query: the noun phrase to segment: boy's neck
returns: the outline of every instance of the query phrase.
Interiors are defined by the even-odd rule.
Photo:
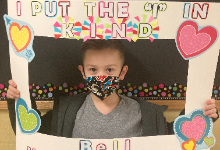
[[[91,92],[91,97],[95,106],[99,112],[105,115],[109,113],[117,107],[120,102],[121,99],[120,96],[116,95],[118,94],[114,92],[114,93],[107,97],[106,99],[102,100],[101,100],[96,96],[92,93]]]
[[[100,99],[92,93],[91,92],[91,97],[94,103],[101,103],[107,105],[112,105],[119,104],[120,100],[121,100],[120,96],[117,96],[119,95],[115,92],[103,100]]]

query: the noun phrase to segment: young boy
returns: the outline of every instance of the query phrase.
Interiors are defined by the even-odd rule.
[[[67,96],[61,96],[56,90],[54,97],[54,105],[53,110],[41,117],[42,124],[39,132],[47,134],[66,137],[99,139],[112,138],[121,138],[160,135],[164,135],[173,133],[172,124],[168,124],[163,114],[166,108],[166,107],[150,103],[140,98],[136,97],[129,98],[118,94],[116,90],[119,85],[119,80],[123,80],[128,70],[128,66],[124,64],[124,47],[120,40],[88,40],[82,44],[83,64],[78,66],[78,67],[87,83],[87,87],[90,89],[91,93]],[[207,106],[204,107],[205,112],[204,114],[214,118],[218,117],[215,106],[215,100],[212,99],[207,101]],[[11,79],[9,82],[9,88],[7,93],[7,97],[12,99],[19,98],[19,92],[16,88],[16,84]],[[8,100],[11,122],[15,131],[15,123],[14,106],[9,104],[14,104],[14,101]],[[36,110],[36,104],[34,100],[32,100],[32,107]],[[39,114],[41,113],[37,110]]]

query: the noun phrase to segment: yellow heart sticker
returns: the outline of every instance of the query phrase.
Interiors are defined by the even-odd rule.
[[[9,33],[11,41],[17,52],[21,52],[22,51],[27,47],[30,42],[31,38],[31,32],[28,26],[24,26],[20,27],[19,24],[15,23],[12,23],[9,29]]]
[[[182,145],[183,150],[195,150],[196,144],[196,143],[195,139],[191,138],[187,141],[189,142],[183,142]]]

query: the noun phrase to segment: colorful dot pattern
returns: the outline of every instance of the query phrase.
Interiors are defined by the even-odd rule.
[[[118,88],[117,91],[119,94],[130,97],[132,96],[141,97],[144,99],[149,100],[184,100],[186,96],[186,93],[187,87],[182,85],[178,83],[174,83],[173,85],[166,85],[162,83],[155,85],[151,86],[146,83],[142,83],[144,84],[137,86],[130,83],[125,84],[127,85],[123,85]],[[53,100],[53,93],[55,89],[57,89],[64,94],[68,96],[69,95],[77,95],[77,94],[90,92],[82,82],[78,85],[72,86],[70,86],[66,83],[61,84],[63,85],[58,86],[52,85],[54,84],[49,83],[43,86],[40,86],[33,83],[33,84],[29,85],[29,89],[30,91],[31,97],[37,100]],[[7,87],[5,85],[1,84],[0,85],[0,100],[6,100]],[[215,98],[216,100],[220,100],[220,86],[213,86],[213,91],[212,98]]]

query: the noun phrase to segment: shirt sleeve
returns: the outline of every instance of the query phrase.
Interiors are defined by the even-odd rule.
[[[7,103],[9,112],[9,116],[11,124],[13,130],[15,135],[16,135],[16,121],[15,106],[15,100],[13,99],[7,99]]]

